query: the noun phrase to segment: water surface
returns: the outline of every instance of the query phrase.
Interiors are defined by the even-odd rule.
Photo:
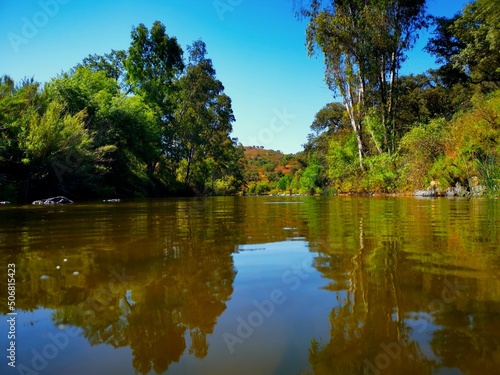
[[[77,204],[69,206],[13,206],[0,208],[0,257],[4,275],[0,280],[0,344],[5,353],[8,346],[7,263],[16,265],[16,368],[10,368],[4,354],[0,359],[1,374],[300,374],[497,374],[500,367],[500,204],[497,200],[313,197],[225,197],[221,198],[168,199],[106,204]]]

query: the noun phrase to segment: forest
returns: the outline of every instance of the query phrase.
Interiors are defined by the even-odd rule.
[[[500,181],[500,30],[500,7],[496,1],[478,0],[466,5],[462,12],[451,18],[436,17],[426,14],[424,1],[312,1],[310,8],[303,10],[303,16],[308,18],[307,43],[309,54],[324,56],[326,83],[340,101],[325,104],[316,114],[304,150],[293,156],[294,164],[288,173],[281,173],[280,166],[288,164],[290,156],[276,164],[277,170],[269,172],[262,171],[264,178],[250,183],[249,191],[268,191],[272,193],[333,194],[413,193],[416,189],[428,189],[440,194],[457,187],[455,194],[498,196]],[[399,71],[408,51],[414,44],[419,31],[425,28],[432,30],[432,36],[424,49],[436,58],[438,68],[429,70],[423,74],[400,75]]]
[[[234,194],[239,191],[243,183],[242,175],[243,149],[230,135],[234,118],[230,99],[224,92],[224,86],[217,78],[212,62],[207,57],[206,44],[199,39],[187,47],[187,60],[176,38],[168,35],[163,24],[157,21],[149,29],[142,24],[132,30],[129,51],[117,50],[104,55],[90,55],[69,71],[59,75],[43,86],[31,79],[16,83],[6,75],[0,82],[0,197],[25,202],[41,196],[62,194],[77,199],[182,195]]]
[[[379,0],[352,0],[332,1],[310,0],[296,16],[308,22],[305,39],[308,54],[324,57],[325,82],[338,102],[318,103],[318,111],[310,127],[311,131],[301,152],[291,155],[241,144],[231,136],[234,117],[230,97],[226,95],[202,39],[187,47],[186,56],[176,38],[168,35],[164,25],[157,20],[149,29],[143,24],[132,28],[129,50],[115,50],[103,55],[90,55],[74,67],[43,84],[30,77],[15,83],[7,74],[0,78],[0,200],[25,202],[45,196],[62,195],[75,199],[201,195],[262,194],[343,194],[404,193],[426,188],[440,193],[457,186],[468,194],[499,195],[500,182],[500,7],[495,0],[474,0],[452,18],[437,17],[427,14],[425,1]],[[421,74],[400,75],[400,69],[419,34],[425,28],[433,31],[425,50],[435,57],[438,67]]]

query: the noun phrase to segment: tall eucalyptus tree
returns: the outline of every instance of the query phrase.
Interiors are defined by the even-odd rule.
[[[310,19],[307,31],[307,45],[310,56],[316,53],[318,49],[324,55],[325,67],[325,79],[330,89],[342,97],[357,141],[360,167],[363,168],[363,157],[366,151],[366,137],[371,136],[376,146],[379,142],[377,138],[381,138],[382,146],[379,151],[394,152],[396,144],[395,108],[397,104],[396,87],[398,72],[405,58],[405,54],[413,45],[417,37],[417,31],[426,25],[425,0],[334,0],[328,1],[312,0],[302,14]],[[371,129],[365,129],[365,123],[368,115],[376,118],[371,120]]]

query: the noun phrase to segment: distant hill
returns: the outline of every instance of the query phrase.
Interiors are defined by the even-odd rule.
[[[291,154],[285,154],[278,150],[272,150],[257,146],[245,146],[244,154],[247,162],[245,173],[246,180],[248,183],[261,181],[268,182],[275,180],[283,175],[290,174],[299,169],[300,167],[295,155]]]

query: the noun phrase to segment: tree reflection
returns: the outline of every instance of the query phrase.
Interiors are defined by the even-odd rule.
[[[427,360],[417,343],[411,339],[413,328],[406,323],[404,318],[405,310],[400,288],[393,270],[397,269],[398,260],[396,243],[386,243],[382,248],[371,250],[361,241],[359,253],[348,260],[337,257],[325,256],[318,265],[319,269],[326,270],[325,276],[344,281],[337,284],[336,294],[338,299],[338,306],[332,309],[330,316],[330,338],[328,343],[323,343],[313,340],[310,351],[310,362],[316,374],[373,374],[388,373],[423,374],[427,373],[432,361]],[[377,253],[385,253],[384,259],[380,259]],[[342,289],[343,284],[346,288]]]
[[[443,368],[458,369],[464,373],[495,373],[500,363],[499,304],[491,300],[499,286],[497,282],[473,278],[472,270],[489,269],[491,260],[484,258],[485,252],[446,259],[449,255],[458,253],[461,248],[476,249],[477,245],[467,240],[468,234],[465,228],[456,228],[446,214],[450,210],[420,212],[412,206],[412,215],[423,214],[409,233],[404,220],[409,214],[407,205],[391,206],[391,202],[384,202],[355,200],[347,210],[344,203],[332,202],[327,215],[342,219],[345,223],[339,227],[338,220],[327,220],[331,225],[325,233],[315,228],[319,236],[311,243],[311,250],[318,253],[314,266],[331,282],[327,288],[334,293],[337,303],[330,313],[330,336],[328,342],[312,339],[310,350],[310,362],[315,374],[432,374]],[[375,214],[383,216],[390,214],[391,220],[376,218]],[[453,284],[463,285],[459,290],[454,290]],[[350,213],[349,218],[340,215],[346,211]]]
[[[233,282],[236,273],[231,255],[236,241],[230,236],[220,238],[219,230],[225,224],[217,212],[222,209],[219,203],[216,209],[208,200],[198,207],[192,202],[180,200],[168,205],[135,211],[108,212],[102,217],[82,219],[81,225],[92,230],[98,240],[92,243],[73,243],[72,247],[59,237],[51,249],[19,253],[15,262],[23,271],[18,280],[18,305],[25,309],[36,309],[42,306],[53,310],[53,320],[56,325],[68,325],[80,327],[83,335],[91,345],[107,344],[116,348],[129,346],[132,352],[134,369],[140,373],[164,373],[173,362],[178,362],[185,351],[198,358],[206,357],[209,349],[207,337],[212,333],[218,317],[222,314],[233,290]],[[33,233],[30,237],[16,239],[32,244]],[[129,232],[130,240],[122,234]]]
[[[199,251],[196,255],[186,256],[181,244],[181,251],[172,259],[165,260],[159,265],[153,265],[149,268],[143,267],[126,267],[127,276],[131,280],[123,283],[110,284],[105,278],[97,280],[92,287],[85,288],[85,298],[76,304],[65,305],[57,307],[53,318],[56,324],[68,324],[81,327],[84,335],[92,345],[107,344],[117,347],[129,346],[133,354],[133,365],[139,373],[165,372],[171,363],[179,361],[187,346],[185,333],[189,333],[190,341],[189,352],[199,358],[203,358],[208,352],[207,335],[212,333],[218,316],[225,310],[225,304],[232,292],[232,284],[235,274],[229,249],[218,251]],[[201,244],[194,242],[188,246],[196,246]]]
[[[16,293],[16,306],[23,310],[52,309],[54,323],[79,327],[91,346],[106,344],[116,348],[131,347],[135,370],[140,373],[164,373],[185,354],[199,359],[209,356],[215,326],[232,294],[236,272],[232,256],[238,245],[284,241],[292,235],[307,240],[311,251],[317,254],[313,265],[328,283],[325,287],[330,293],[329,333],[312,338],[308,359],[315,374],[432,374],[447,368],[467,373],[495,373],[500,364],[500,283],[498,277],[499,252],[498,210],[485,201],[421,201],[398,199],[325,199],[315,197],[300,205],[268,204],[258,199],[228,199],[172,200],[112,208],[92,207],[86,212],[86,207],[51,208],[3,220],[3,231],[9,234],[0,245],[4,264],[14,262],[19,270]],[[460,285],[459,293],[450,296],[449,285]],[[0,289],[6,290],[6,279],[0,279]],[[6,313],[5,296],[0,308]],[[311,337],[306,334],[305,341],[308,348]]]

